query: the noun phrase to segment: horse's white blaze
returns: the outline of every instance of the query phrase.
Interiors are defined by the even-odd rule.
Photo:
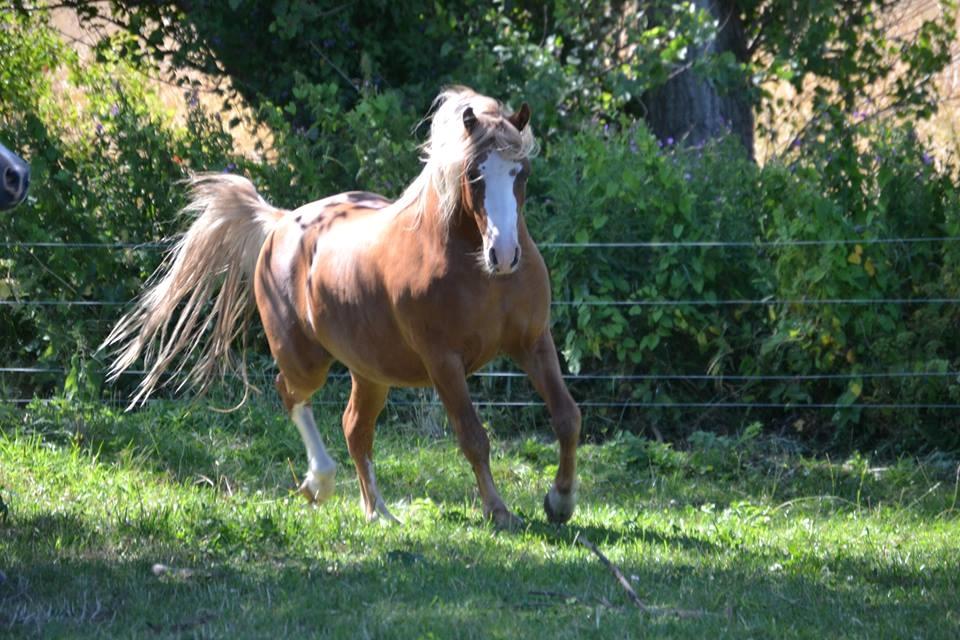
[[[304,403],[294,405],[290,414],[299,431],[307,451],[308,459],[308,472],[305,483],[318,503],[333,495],[335,487],[336,464],[327,452],[317,429],[311,409]]]
[[[483,254],[488,266],[494,273],[509,273],[513,271],[515,259],[519,250],[518,229],[518,204],[514,190],[514,184],[522,164],[504,159],[498,152],[491,152],[478,167],[484,183],[484,207],[487,218],[487,225],[483,240]],[[492,247],[496,255],[496,265],[491,263],[489,254]]]

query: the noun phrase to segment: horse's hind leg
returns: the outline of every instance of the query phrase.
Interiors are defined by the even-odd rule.
[[[398,522],[396,518],[391,514],[377,488],[373,463],[373,445],[376,420],[386,401],[389,387],[370,382],[352,373],[352,387],[350,399],[342,419],[344,433],[350,454],[356,467],[360,487],[362,508],[368,521],[381,517],[391,521]]]
[[[296,425],[306,448],[308,459],[308,470],[303,482],[299,488],[300,493],[310,502],[319,504],[331,497],[335,489],[336,464],[327,452],[316,426],[309,399],[315,389],[322,385],[325,380],[329,363],[323,369],[315,387],[308,391],[291,383],[282,372],[276,377],[276,387],[292,420]]]

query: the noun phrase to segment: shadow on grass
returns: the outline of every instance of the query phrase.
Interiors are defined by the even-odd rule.
[[[337,637],[575,637],[620,637],[641,634],[695,637],[751,634],[832,637],[841,629],[856,637],[914,635],[951,637],[958,629],[958,621],[941,615],[952,608],[959,568],[951,563],[934,568],[877,565],[865,559],[828,564],[828,569],[766,570],[768,558],[746,552],[732,565],[691,567],[682,561],[658,561],[637,556],[622,566],[643,600],[651,605],[704,611],[701,618],[679,620],[671,616],[646,616],[635,610],[606,571],[587,551],[552,560],[521,554],[502,555],[494,543],[474,549],[453,538],[391,544],[359,554],[343,554],[327,544],[322,552],[289,556],[239,549],[207,557],[173,539],[149,539],[120,555],[106,555],[94,543],[77,549],[57,537],[70,527],[75,539],[97,540],[79,521],[42,516],[16,525],[41,534],[13,545],[4,567],[6,577],[0,584],[0,628],[17,635],[50,637],[82,635],[260,637],[314,636]],[[557,527],[533,522],[524,534],[560,548],[570,547],[577,532],[612,545],[619,532],[603,527]]]

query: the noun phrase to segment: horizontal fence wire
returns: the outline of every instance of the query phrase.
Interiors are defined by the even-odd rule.
[[[884,403],[849,404],[829,403],[785,403],[763,402],[682,402],[582,401],[577,403],[580,408],[651,409],[773,409],[788,410],[821,409],[845,410],[866,409],[901,410],[905,409],[922,410],[960,410],[960,404],[952,403]],[[476,401],[472,404],[478,407],[527,408],[545,408],[545,403],[538,401]],[[387,405],[397,407],[443,407],[441,402],[431,401],[388,400]],[[0,404],[26,405],[35,402],[46,404],[57,403],[55,399],[39,399],[19,398],[17,399],[0,399]],[[338,406],[343,407],[347,404],[346,399],[342,401],[326,400],[314,400],[310,404],[321,406]],[[146,401],[150,403],[164,402],[164,400],[157,399]],[[125,404],[118,402],[117,407]]]
[[[561,241],[536,243],[539,248],[586,249],[659,249],[682,248],[755,248],[759,249],[785,247],[810,246],[879,245],[888,245],[954,242],[960,240],[960,236],[937,237],[878,238],[808,239],[760,240],[752,241],[647,241],[625,242],[567,242]],[[172,242],[59,242],[53,241],[19,242],[0,242],[0,248],[42,248],[160,250],[172,247]]]
[[[947,297],[943,298],[871,298],[787,299],[773,298],[751,299],[709,300],[698,299],[680,300],[566,300],[552,301],[553,306],[625,307],[730,306],[780,306],[870,305],[955,304],[960,303],[960,298]],[[7,300],[0,300],[0,306],[28,306],[105,307],[125,306],[132,302],[92,300]]]
[[[718,374],[563,374],[564,380],[577,381],[616,381],[635,382],[664,380],[671,381],[759,382],[768,381],[799,381],[922,378],[960,378],[960,371],[931,372],[913,371],[895,371],[893,372],[872,372],[833,374],[762,374],[752,375]],[[30,367],[0,367],[0,374],[66,374],[70,371],[65,368]],[[479,371],[469,377],[484,378],[527,378],[527,374],[521,372],[505,371]],[[348,379],[351,374],[335,372],[326,377],[334,379]],[[146,375],[145,370],[126,370],[120,375]],[[250,376],[263,379],[272,378],[274,374],[254,374]]]
[[[760,402],[732,401],[697,402],[629,401],[578,401],[580,408],[613,409],[623,410],[634,409],[728,409],[809,410],[840,409],[891,410],[960,410],[960,403],[850,403]],[[721,375],[699,374],[650,374],[630,375],[608,374],[563,374],[566,381],[686,381],[741,382],[894,379],[949,378],[960,378],[960,371],[931,372],[913,371],[887,371],[843,374],[823,374]],[[474,401],[475,406],[482,408],[546,408],[542,401],[520,400],[486,401]],[[0,367],[0,374],[66,374],[68,369],[49,367]],[[527,374],[511,371],[479,371],[470,377],[497,379],[525,378]],[[388,400],[388,405],[395,407],[444,407],[439,401]],[[17,398],[13,399],[0,399],[0,404],[26,405],[36,401],[43,404],[57,401],[50,399]],[[314,399],[312,405],[344,407],[346,400]],[[349,372],[331,372],[328,379],[345,380],[350,378]],[[265,380],[272,379],[273,373],[253,373],[249,378]],[[146,374],[144,370],[128,370],[121,373],[128,376]],[[148,403],[165,402],[161,399],[151,399]],[[115,400],[112,404],[119,406],[127,403]]]
[[[960,237],[871,238],[757,240],[751,241],[657,241],[617,242],[544,242],[537,245],[544,249],[645,249],[650,250],[696,248],[768,249],[784,247],[824,247],[862,245],[901,245],[925,243],[946,243],[958,241]],[[838,380],[960,378],[960,371],[935,372],[908,371],[892,371],[810,374],[759,374],[755,375],[717,374],[641,374],[625,375],[609,373],[565,374],[564,379],[570,381],[642,382],[653,381],[774,382]],[[554,300],[553,306],[617,307],[792,306],[958,304],[960,298],[948,297],[906,298],[872,298],[786,299],[769,297],[760,299],[694,300]],[[801,410],[806,409],[879,409],[960,410],[960,403],[868,403],[858,404],[783,402],[691,402],[585,401],[578,404],[585,408],[636,409],[761,409]],[[55,249],[96,249],[150,251],[170,249],[173,242],[0,242],[0,248]],[[108,307],[127,306],[130,302],[95,300],[0,300],[0,306],[23,306]],[[69,371],[62,367],[0,367],[0,374],[65,374]],[[477,407],[544,407],[540,401],[508,401],[477,401]],[[392,400],[389,404],[396,407],[442,407],[438,401]],[[524,378],[526,374],[510,371],[483,371],[472,375],[481,378]],[[34,402],[48,403],[56,400],[17,398],[0,400],[0,404],[25,405]],[[333,400],[315,400],[316,405],[342,406],[344,402]],[[330,373],[330,379],[348,379],[350,373]],[[144,375],[144,371],[130,370],[123,375]],[[159,399],[148,402],[164,402]]]

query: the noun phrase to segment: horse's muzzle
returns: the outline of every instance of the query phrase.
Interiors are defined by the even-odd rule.
[[[0,209],[10,209],[22,202],[25,198],[29,187],[30,173],[28,165],[11,153],[0,155],[0,194]]]

